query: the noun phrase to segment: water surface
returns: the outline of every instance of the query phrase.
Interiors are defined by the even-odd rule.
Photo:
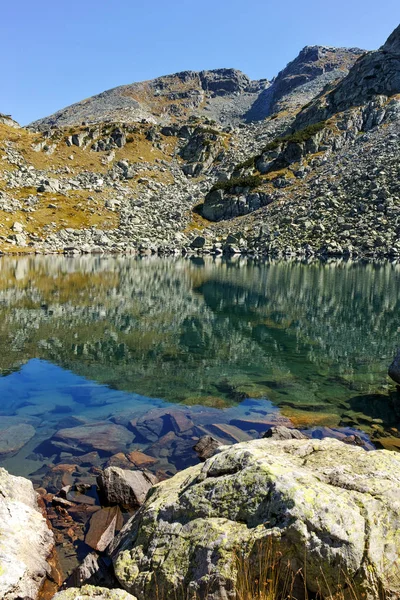
[[[386,372],[399,339],[400,265],[336,261],[307,263],[284,261],[256,262],[249,260],[94,257],[44,257],[0,258],[0,461],[12,472],[32,477],[36,485],[49,484],[48,469],[57,464],[77,463],[80,468],[67,479],[94,478],[92,466],[103,467],[114,454],[140,450],[155,459],[150,468],[168,475],[197,460],[192,447],[199,436],[209,433],[226,443],[259,436],[270,424],[283,423],[302,428],[330,428],[334,431],[362,430],[374,442],[397,447],[399,413]]]

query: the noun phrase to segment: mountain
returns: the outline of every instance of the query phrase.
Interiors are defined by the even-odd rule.
[[[48,117],[34,122],[30,125],[35,128],[78,125],[83,122],[96,123],[107,121],[137,122],[144,119],[150,122],[166,125],[175,122],[183,122],[192,116],[203,116],[224,124],[232,124],[245,120],[258,120],[266,117],[277,109],[279,101],[298,92],[297,104],[301,105],[308,101],[320,91],[326,83],[344,76],[355,61],[364,51],[357,49],[339,49],[315,46],[304,48],[296,59],[289,64],[271,83],[266,79],[251,81],[247,75],[235,69],[220,69],[200,72],[186,71],[148,81],[117,87],[63,109]]]
[[[112,89],[64,109],[25,128],[18,128],[8,116],[0,115],[0,251],[176,253],[240,253],[258,256],[306,255],[389,256],[400,257],[400,26],[379,50],[368,52],[356,49],[308,46],[272,80],[252,81],[238,70],[188,71]]]

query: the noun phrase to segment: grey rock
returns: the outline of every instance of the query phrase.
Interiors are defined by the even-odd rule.
[[[245,561],[251,554],[258,565],[258,551],[273,540],[278,552],[288,557],[289,568],[296,572],[301,568],[307,573],[306,584],[309,592],[328,597],[336,588],[338,580],[338,564],[357,595],[373,600],[378,597],[378,588],[392,598],[400,594],[399,568],[400,562],[400,459],[398,453],[386,451],[367,451],[333,439],[277,441],[262,439],[220,448],[218,453],[201,465],[189,468],[157,486],[141,509],[124,528],[112,547],[115,573],[123,588],[141,598],[153,597],[158,582],[162,581],[164,594],[173,596],[183,581],[192,591],[207,599],[235,598],[235,550],[239,548]],[[156,551],[158,560],[152,560]]]
[[[157,477],[150,472],[145,470],[124,470],[117,467],[107,467],[97,479],[97,483],[100,491],[106,503],[110,505],[118,505],[127,509],[133,509],[137,508],[143,503],[150,488],[158,482]]]
[[[298,439],[307,439],[307,436],[301,432],[295,429],[291,429],[284,426],[275,426],[277,427],[272,427],[265,432],[261,437],[267,439],[281,440]]]
[[[37,496],[30,481],[21,477],[15,477],[11,475],[4,469],[0,467],[0,597],[4,600],[36,600],[39,589],[50,571],[47,560],[54,546],[54,540],[53,535],[38,507]]]

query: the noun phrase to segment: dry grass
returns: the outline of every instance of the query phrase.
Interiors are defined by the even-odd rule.
[[[233,553],[232,566],[236,574],[235,600],[365,600],[367,596],[366,592],[360,591],[360,587],[351,580],[339,566],[337,569],[337,581],[330,586],[322,569],[318,576],[311,579],[304,568],[293,571],[290,559],[280,551],[278,542],[271,537],[256,542],[250,554],[239,550]],[[162,586],[156,586],[155,600],[204,600],[209,597],[215,597],[211,587],[200,594],[193,590],[186,589],[183,583],[172,592],[164,593]],[[374,600],[393,600],[399,596],[386,593],[370,573],[368,577],[369,598],[374,594]],[[400,587],[400,565],[399,574],[394,580],[389,579],[395,588]],[[310,588],[316,591],[309,592]]]

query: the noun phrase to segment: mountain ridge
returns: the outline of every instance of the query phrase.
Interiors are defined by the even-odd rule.
[[[322,87],[333,78],[325,76],[332,71],[335,78],[344,75],[357,57],[366,51],[354,48],[335,48],[326,46],[306,46],[271,82],[266,79],[252,80],[240,70],[229,68],[195,71],[183,71],[149,80],[115,87],[61,109],[48,117],[37,120],[30,124],[30,128],[40,128],[56,125],[61,126],[76,125],[82,122],[95,123],[108,119],[126,122],[136,122],[145,119],[151,122],[165,125],[174,120],[186,119],[192,115],[209,116],[222,124],[229,125],[242,121],[258,120],[269,116],[271,101],[267,108],[263,106],[254,108],[254,104],[262,104],[263,92],[269,89],[273,91],[275,105],[287,91],[291,91],[324,75]]]
[[[145,254],[245,254],[255,256],[400,256],[400,27],[396,28],[379,50],[367,52],[355,48],[345,49],[308,45],[272,80],[253,81],[235,68],[180,73],[113,89],[66,108],[28,128],[15,128],[11,122],[0,122],[0,148],[3,154],[0,166],[0,252],[129,252]]]

